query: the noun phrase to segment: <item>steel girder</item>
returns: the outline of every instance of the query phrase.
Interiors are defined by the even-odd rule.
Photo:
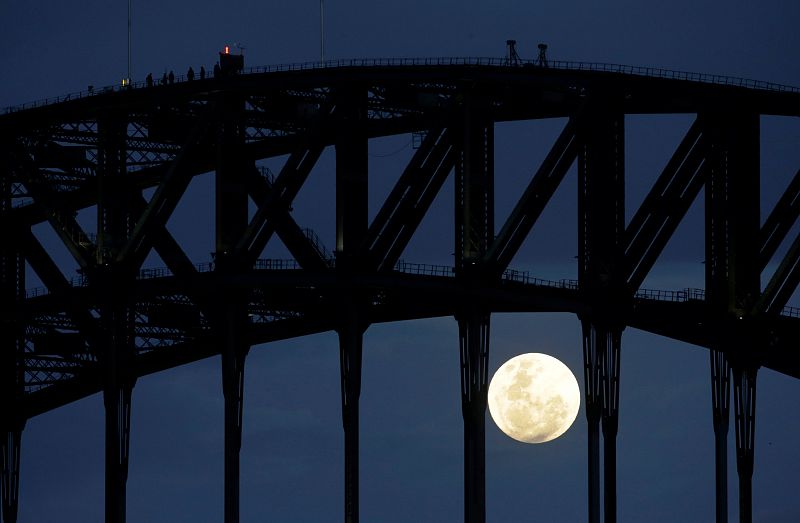
[[[505,271],[566,174],[577,156],[576,121],[580,116],[572,116],[525,190],[516,206],[489,248],[483,261],[489,272],[498,277]]]
[[[625,232],[626,281],[629,289],[635,290],[639,288],[673,233],[702,188],[705,180],[702,167],[706,152],[702,138],[703,125],[699,117],[690,128],[642,204],[627,226]]]
[[[604,522],[616,522],[616,440],[618,424],[621,337],[629,298],[625,284],[624,221],[624,117],[620,110],[619,99],[600,91],[590,94],[585,114],[577,130],[579,143],[578,162],[578,207],[579,223],[578,246],[578,288],[590,310],[580,316],[583,335],[586,412],[589,429],[588,494],[589,522],[600,522],[600,449],[599,426],[602,421],[604,458],[603,462]]]
[[[25,294],[25,278],[24,261],[19,241],[0,241],[0,303],[4,312],[0,322],[0,393],[3,399],[0,415],[0,458],[2,464],[0,483],[2,514],[5,523],[16,523],[18,511],[21,436],[26,420],[23,403],[25,391],[25,337],[24,326],[26,322],[23,306]],[[12,188],[7,177],[0,182],[0,228],[7,231],[12,225],[6,221],[11,202]],[[7,175],[9,167],[8,158],[4,149],[0,147],[0,173]]]
[[[369,261],[369,268],[378,271],[392,271],[421,221],[455,164],[456,149],[454,145],[454,139],[448,129],[437,128],[428,132],[420,147],[412,158],[371,224],[364,243],[361,247]]]
[[[494,123],[491,116],[491,101],[481,89],[473,88],[463,94],[463,110],[460,119],[456,122],[454,139],[458,151],[455,166],[455,277],[468,287],[474,285],[486,276],[481,269],[481,261],[485,255],[494,236]],[[457,307],[455,316],[459,329],[460,366],[462,415],[464,427],[464,523],[483,523],[486,517],[485,510],[485,413],[487,405],[490,319],[490,310],[478,300],[466,300]]]

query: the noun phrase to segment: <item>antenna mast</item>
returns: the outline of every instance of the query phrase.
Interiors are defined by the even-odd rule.
[[[320,0],[320,60],[323,64],[325,59],[324,50],[324,0]]]
[[[128,9],[127,32],[128,39],[127,68],[127,75],[125,84],[130,86],[132,77],[131,64],[131,1],[133,0],[128,0]]]

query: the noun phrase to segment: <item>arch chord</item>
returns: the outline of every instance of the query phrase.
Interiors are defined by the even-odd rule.
[[[597,94],[586,109],[588,117],[579,128],[578,176],[579,250],[579,290],[589,306],[588,312],[581,317],[583,334],[585,387],[587,420],[589,424],[588,459],[589,522],[600,522],[599,437],[599,424],[602,420],[604,459],[604,522],[616,522],[616,438],[618,426],[619,390],[619,364],[621,341],[629,299],[626,293],[623,243],[625,230],[624,215],[624,115],[614,99]]]

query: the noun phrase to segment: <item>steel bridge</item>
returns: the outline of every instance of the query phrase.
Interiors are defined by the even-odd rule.
[[[588,521],[616,521],[616,457],[621,333],[628,326],[708,348],[716,451],[716,521],[727,522],[727,440],[732,382],[741,522],[750,522],[757,370],[762,366],[800,378],[800,317],[786,306],[800,279],[800,238],[786,239],[800,212],[800,172],[762,223],[760,217],[760,116],[800,117],[800,92],[795,88],[737,79],[613,65],[485,59],[356,60],[240,71],[199,79],[102,89],[8,109],[0,117],[0,300],[0,342],[3,522],[17,522],[21,434],[29,418],[101,391],[105,408],[105,521],[124,522],[132,391],[138,377],[221,354],[225,415],[224,515],[226,523],[239,521],[239,473],[245,360],[251,345],[326,331],[338,332],[345,449],[344,521],[355,523],[359,514],[359,401],[363,334],[371,323],[453,315],[458,320],[464,444],[464,508],[466,523],[484,522],[484,430],[491,312],[575,312],[582,323],[585,401],[588,421]],[[508,266],[572,165],[577,163],[578,279],[550,283]],[[563,117],[566,124],[535,173],[518,187],[519,199],[505,223],[494,224],[494,129],[497,122]],[[630,221],[625,223],[625,115],[694,114],[694,121]],[[639,288],[699,193],[705,198],[705,289],[667,292]],[[191,260],[166,225],[194,176],[215,172],[215,252],[212,260]],[[331,253],[293,218],[293,201],[326,147],[335,150],[335,246]],[[455,265],[446,267],[401,261],[401,256],[446,180],[453,174]],[[420,143],[372,221],[368,212],[368,146],[371,139],[412,132]],[[48,222],[79,267],[80,276],[71,279],[31,229]],[[277,235],[289,250],[291,260],[262,259],[266,244]],[[96,221],[89,231],[80,225],[76,212],[96,207]],[[257,161],[287,157],[278,174],[265,171]],[[45,287],[25,291],[26,267]],[[142,267],[154,251],[167,267]],[[771,261],[779,267],[762,286],[762,273]],[[782,243],[791,243],[783,259],[774,260]]]

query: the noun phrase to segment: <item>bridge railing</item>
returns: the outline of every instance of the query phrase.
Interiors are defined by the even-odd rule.
[[[680,290],[644,289],[636,290],[635,299],[669,302],[705,301],[705,290],[698,288],[687,288]],[[521,271],[508,268],[502,275],[502,281],[541,287],[574,290],[578,290],[578,281],[573,279],[550,280],[531,276],[528,271]],[[445,277],[455,277],[455,267],[444,265],[406,262],[400,259],[395,266],[395,271],[406,274]],[[302,266],[295,259],[258,259],[253,266],[254,270],[302,270]],[[169,277],[174,274],[166,267],[140,269],[138,279],[149,279]],[[26,299],[34,298],[50,294],[48,287],[39,286],[27,289],[25,293]],[[70,278],[69,283],[71,287],[87,287],[91,281],[85,274]],[[800,318],[800,307],[786,306],[780,311],[782,316]],[[215,265],[213,261],[195,264],[197,272],[202,273],[213,272]],[[335,258],[331,258],[328,266],[335,267]]]
[[[304,228],[302,230],[307,240],[314,250],[329,266],[333,266],[335,259],[334,255],[329,252],[320,238],[312,228]]]
[[[568,279],[552,280],[535,277],[530,276],[529,271],[521,271],[513,269],[506,269],[502,276],[502,280],[530,285],[564,289],[578,290],[578,281],[573,279]]]
[[[691,72],[653,67],[635,66],[611,63],[553,60],[542,66],[533,60],[519,60],[512,63],[506,58],[490,57],[428,57],[424,58],[370,58],[318,61],[250,67],[243,70],[241,74],[255,74],[355,67],[387,67],[432,66],[437,67],[470,65],[475,66],[516,67],[582,71],[594,71],[697,82],[719,85],[727,85],[759,90],[800,93],[799,87],[739,77]],[[115,85],[89,89],[60,96],[42,99],[14,106],[5,107],[2,112],[9,113],[97,95],[134,89],[162,87],[161,81],[157,80],[149,86],[145,81],[133,82],[127,85]],[[191,81],[186,75],[174,76],[174,83],[181,83],[189,81],[201,82],[213,79],[213,75],[200,80],[196,74]]]
[[[296,260],[292,259],[260,259],[256,261],[254,268],[257,270],[298,270],[302,268]]]
[[[640,289],[634,295],[635,298],[646,300],[669,301],[675,302],[698,301],[705,301],[705,290],[697,288],[686,288],[681,290]]]
[[[800,318],[800,307],[786,306],[782,309],[781,315],[784,316],[796,318]]]
[[[420,263],[411,263],[401,260],[396,263],[395,268],[396,271],[408,274],[424,275],[431,276],[442,276],[451,277],[455,275],[453,267],[445,265],[440,265]]]

